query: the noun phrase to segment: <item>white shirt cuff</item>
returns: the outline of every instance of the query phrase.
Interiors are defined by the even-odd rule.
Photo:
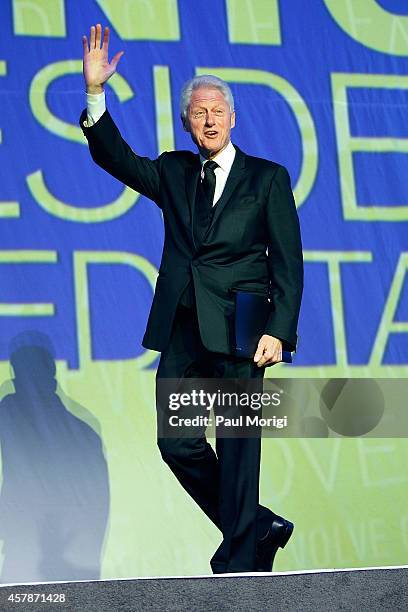
[[[105,93],[104,91],[98,94],[94,94],[86,93],[87,111],[87,120],[83,122],[85,127],[89,127],[95,124],[100,118],[106,110]]]

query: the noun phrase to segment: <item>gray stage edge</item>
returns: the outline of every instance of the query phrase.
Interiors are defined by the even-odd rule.
[[[199,577],[175,578],[148,578],[94,581],[88,582],[66,582],[23,585],[0,585],[0,611],[42,612],[46,610],[50,612],[64,611],[87,612],[169,611],[173,612],[272,611],[344,611],[408,611],[408,566],[397,567],[274,573],[270,574],[235,574]],[[16,603],[7,600],[9,596],[18,593],[49,595],[65,594],[65,603],[49,602]]]

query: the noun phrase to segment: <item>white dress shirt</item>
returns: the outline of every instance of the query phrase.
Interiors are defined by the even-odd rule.
[[[236,151],[230,140],[228,145],[219,153],[211,159],[220,166],[214,170],[216,178],[216,183],[213,202],[213,207],[221,196],[234,160]],[[204,177],[204,172],[203,167],[207,159],[200,154],[200,160],[202,165],[201,178],[202,180]]]
[[[212,159],[220,166],[214,170],[216,178],[216,184],[213,202],[213,206],[220,199],[235,157],[236,151],[230,140],[228,145]],[[84,127],[90,127],[96,123],[106,110],[105,92],[98,94],[92,94],[86,93],[87,105],[87,119],[84,123]],[[201,178],[202,180],[204,177],[203,165],[208,160],[200,154],[200,161],[202,165]]]

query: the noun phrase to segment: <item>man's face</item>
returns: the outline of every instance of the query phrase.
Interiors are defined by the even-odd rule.
[[[231,112],[228,104],[220,89],[203,87],[193,91],[188,109],[184,127],[186,131],[190,132],[192,139],[204,156],[208,158],[213,157],[226,147],[230,139],[230,130],[235,126],[235,112]]]

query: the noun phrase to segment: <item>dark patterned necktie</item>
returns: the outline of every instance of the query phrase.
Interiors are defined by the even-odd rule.
[[[215,162],[211,160],[206,162],[203,167],[204,175],[203,180],[198,182],[195,201],[194,222],[194,233],[197,244],[201,244],[203,240],[211,218],[211,214],[213,206],[213,202],[216,183],[215,169],[220,166]]]

